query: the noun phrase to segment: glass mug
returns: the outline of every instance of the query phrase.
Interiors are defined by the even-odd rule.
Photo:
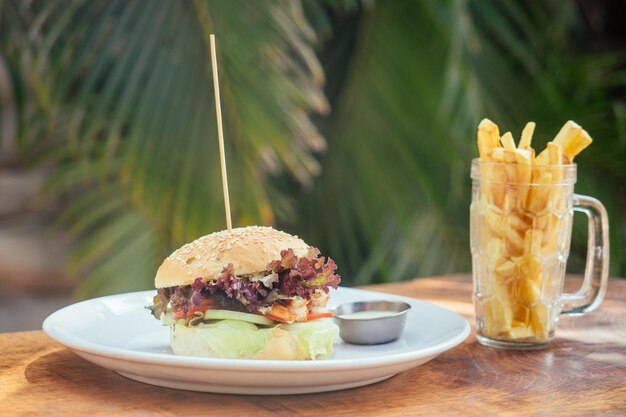
[[[487,346],[518,349],[541,349],[547,347],[554,334],[556,324],[561,314],[582,315],[597,308],[605,294],[608,276],[609,251],[607,214],[603,205],[594,198],[573,194],[576,177],[576,165],[522,165],[474,160],[471,167],[472,191],[470,235],[473,271],[473,299],[475,308],[478,342]],[[574,209],[588,215],[588,249],[583,286],[574,294],[563,293],[563,286],[570,245]],[[516,178],[533,178],[526,182],[518,182]]]

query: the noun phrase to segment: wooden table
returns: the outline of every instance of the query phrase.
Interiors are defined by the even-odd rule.
[[[285,396],[244,396],[195,393],[156,387],[129,380],[113,372],[88,363],[38,331],[32,332],[0,334],[0,416],[167,416],[186,417],[210,415],[229,416],[313,416],[317,417],[355,415],[361,416],[470,415],[626,415],[626,280],[611,280],[606,298],[599,310],[583,317],[562,317],[557,330],[557,336],[550,349],[536,352],[501,351],[478,345],[473,334],[461,345],[426,364],[374,385],[331,393]],[[473,310],[470,299],[471,285],[467,276],[452,276],[370,287],[383,292],[406,295],[427,300],[460,313],[473,324]]]

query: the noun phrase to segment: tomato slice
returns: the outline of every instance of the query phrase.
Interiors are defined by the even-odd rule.
[[[210,308],[212,308],[208,305],[201,305],[199,306],[195,306],[188,310],[186,316],[182,311],[178,311],[174,312],[173,317],[177,320],[183,319],[194,315],[197,312],[202,312],[206,311]]]

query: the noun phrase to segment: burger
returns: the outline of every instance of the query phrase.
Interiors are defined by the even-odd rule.
[[[268,227],[252,226],[217,232],[202,237],[181,247],[166,258],[158,270],[155,279],[157,294],[149,308],[154,316],[170,328],[170,341],[173,352],[178,355],[221,358],[293,360],[324,359],[330,355],[338,330],[327,307],[329,290],[338,286],[341,278],[335,273],[336,265],[334,261],[321,256],[319,250],[308,245],[298,237]]]

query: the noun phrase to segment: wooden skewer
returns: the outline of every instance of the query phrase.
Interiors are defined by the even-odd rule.
[[[226,219],[227,227],[229,231],[232,230],[232,226],[230,206],[228,186],[226,164],[225,157],[223,131],[220,99],[218,74],[215,38],[214,34],[210,34],[210,44],[212,64],[216,112],[218,133],[221,169],[222,180]]]

